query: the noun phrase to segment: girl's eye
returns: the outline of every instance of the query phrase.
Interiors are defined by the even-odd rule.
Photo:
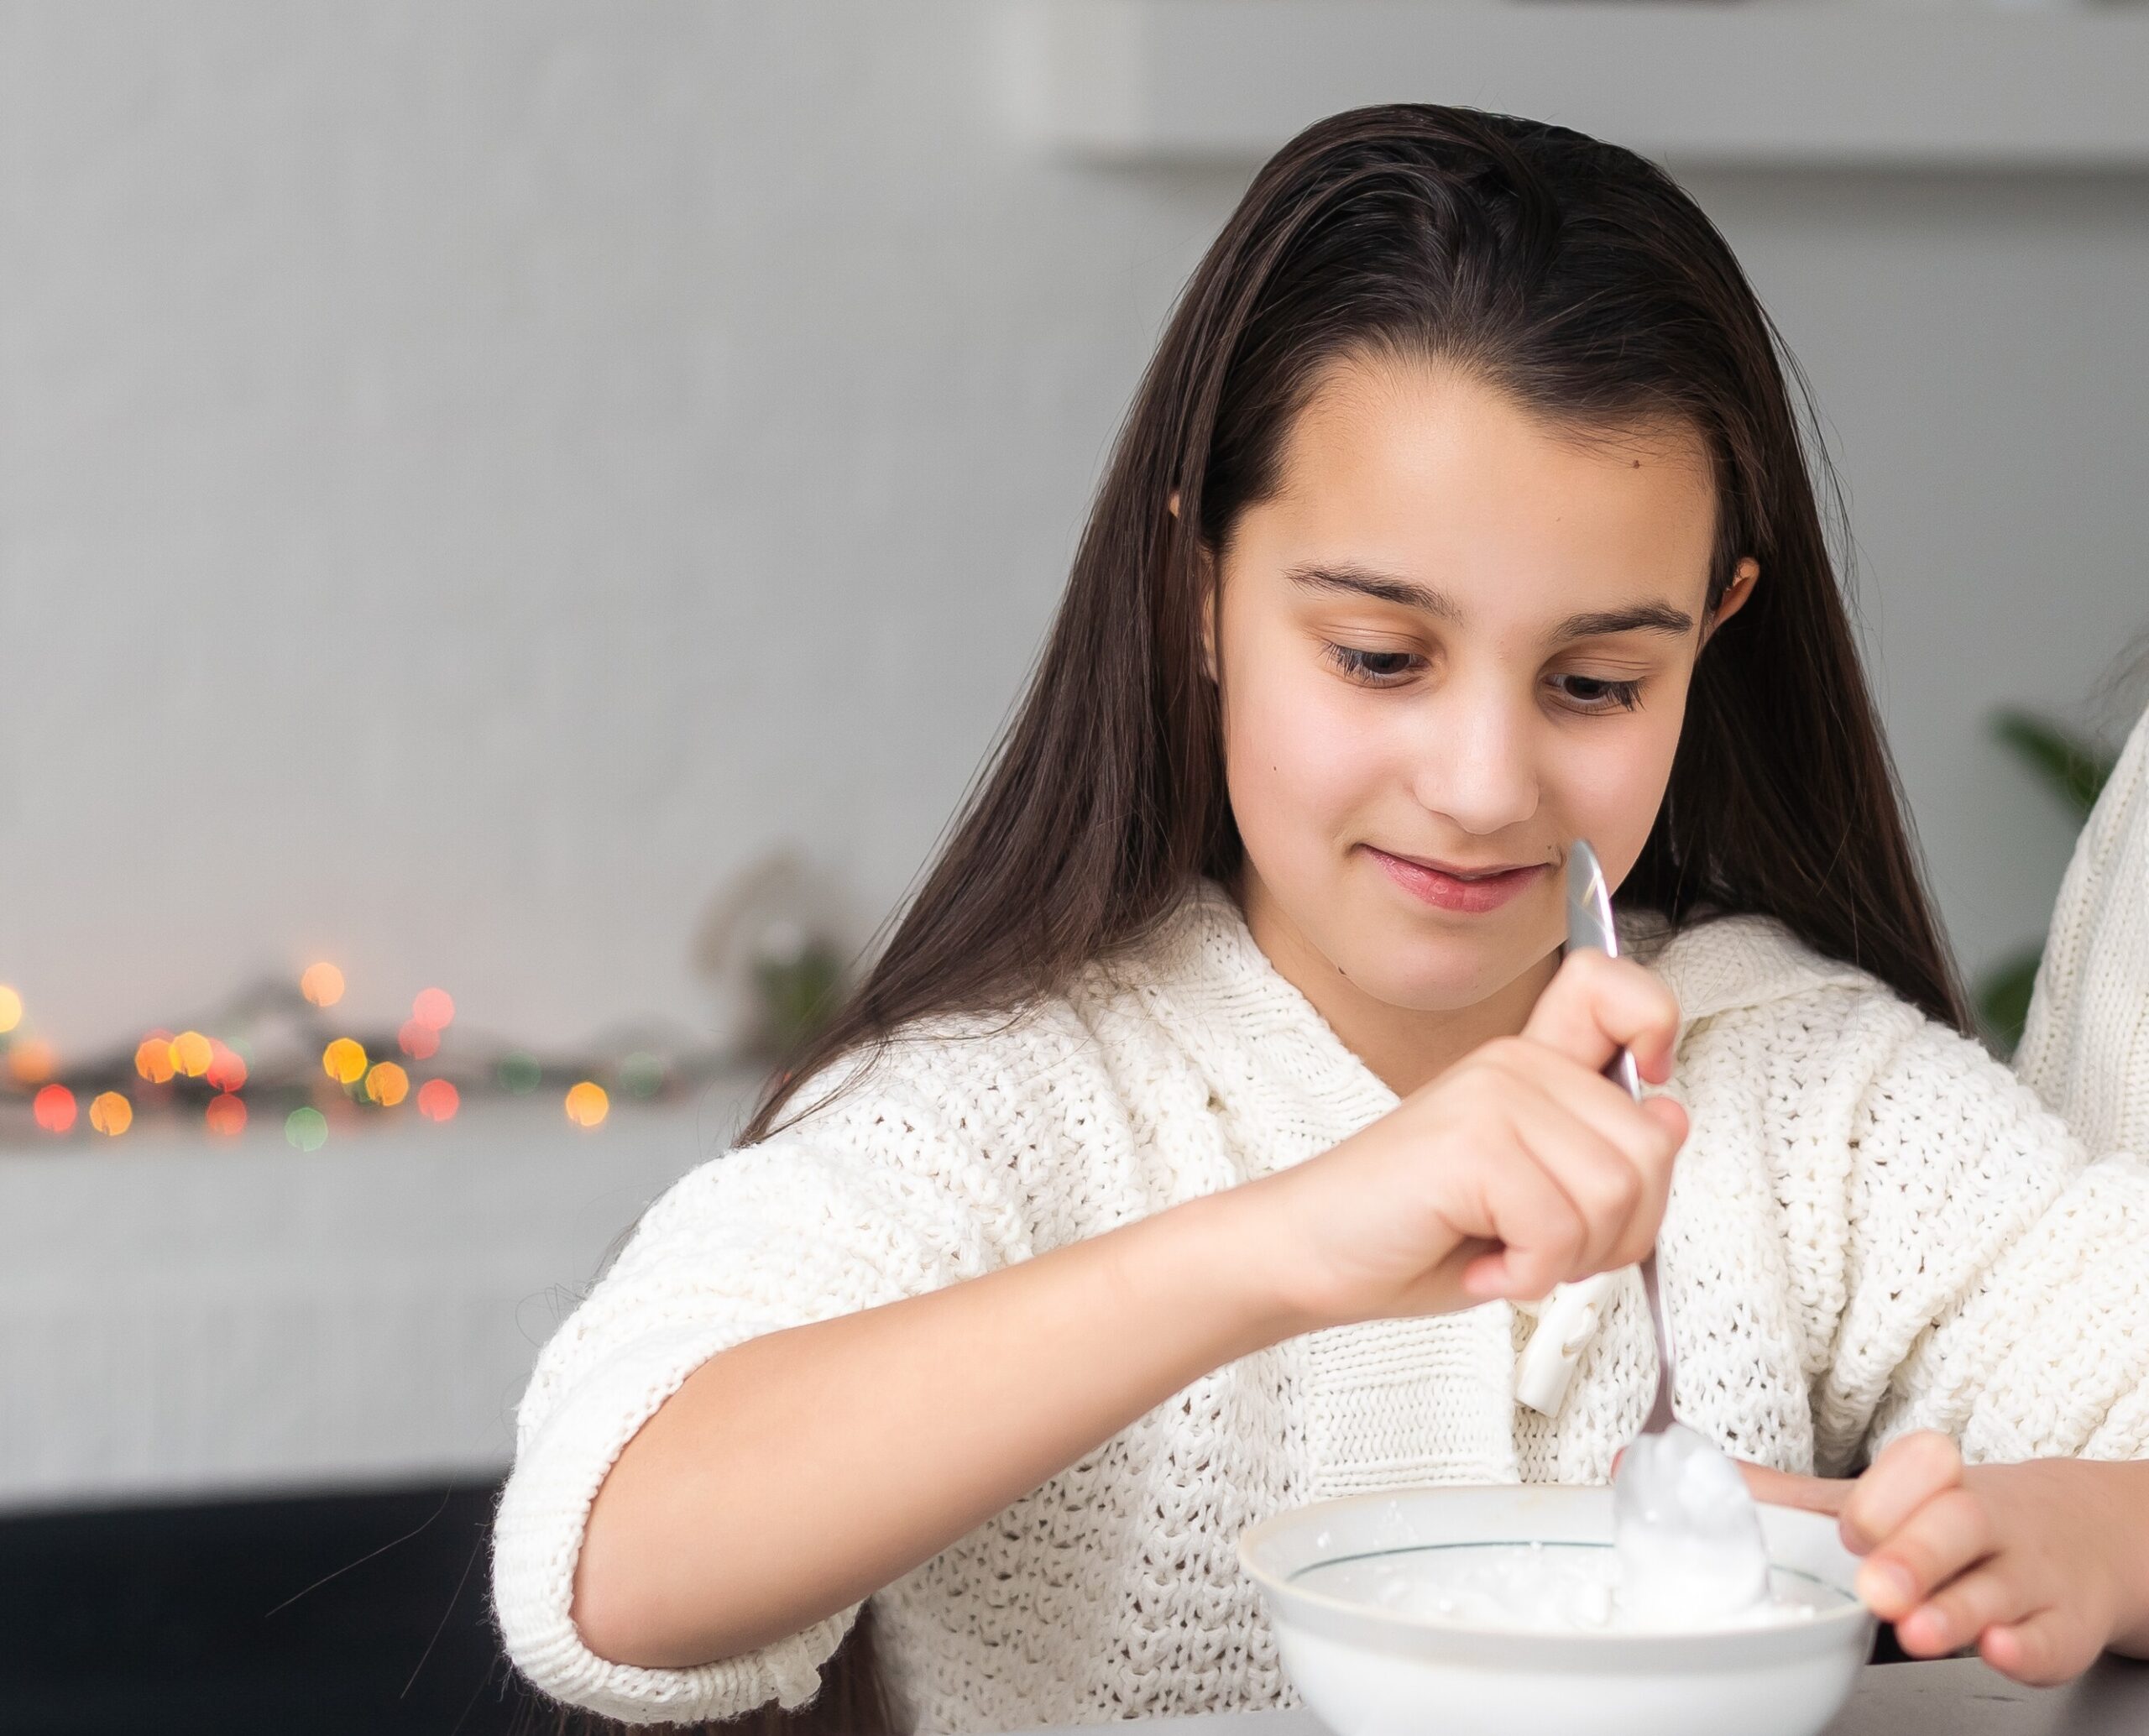
[[[1576,709],[1587,713],[1605,713],[1618,709],[1632,710],[1637,709],[1639,692],[1643,683],[1639,680],[1616,681],[1578,675],[1556,677],[1555,681],[1576,684],[1566,691],[1566,696],[1574,702]]]
[[[1418,659],[1414,652],[1384,651],[1368,651],[1331,643],[1325,647],[1328,656],[1346,676],[1367,686],[1390,686],[1410,672],[1410,666]]]
[[[1421,660],[1413,652],[1387,651],[1367,651],[1331,643],[1325,648],[1328,656],[1348,677],[1363,685],[1377,688],[1394,687],[1412,672],[1412,666]],[[1571,674],[1554,677],[1555,684],[1567,683],[1562,692],[1572,709],[1587,715],[1638,709],[1640,679],[1614,680]]]

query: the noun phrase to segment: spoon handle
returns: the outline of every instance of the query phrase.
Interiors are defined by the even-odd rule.
[[[1613,957],[1618,954],[1618,937],[1612,913],[1609,894],[1599,861],[1587,841],[1576,839],[1571,848],[1567,867],[1567,948],[1596,946]],[[1675,1421],[1671,1398],[1675,1347],[1654,1245],[1640,1263],[1639,1272],[1649,1306],[1657,1351],[1658,1378],[1650,1409],[1641,1432],[1660,1433]],[[1622,1046],[1603,1069],[1604,1075],[1624,1086],[1635,1101],[1641,1100],[1640,1081],[1631,1052]]]
[[[1671,1373],[1675,1363],[1669,1313],[1663,1294],[1655,1249],[1654,1246],[1640,1263],[1639,1273],[1648,1301],[1657,1350],[1658,1376],[1650,1409],[1639,1431],[1644,1434],[1658,1434],[1668,1429],[1676,1420],[1672,1404]]]

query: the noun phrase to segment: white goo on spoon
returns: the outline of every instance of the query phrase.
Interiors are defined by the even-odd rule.
[[[1625,1451],[1614,1476],[1614,1533],[1620,1609],[1633,1624],[1682,1629],[1715,1624],[1766,1599],[1770,1587],[1769,1563],[1756,1506],[1735,1463],[1712,1441],[1685,1424],[1675,1422],[1661,1432],[1641,1434]]]

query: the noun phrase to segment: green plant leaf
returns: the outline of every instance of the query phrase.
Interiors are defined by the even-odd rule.
[[[777,1053],[784,1053],[808,1038],[834,1011],[842,989],[843,962],[830,947],[818,941],[809,944],[796,958],[781,961],[758,961],[754,971],[764,1040]]]
[[[2117,756],[2052,722],[2017,709],[2004,708],[1993,714],[1992,726],[1995,737],[2011,749],[2083,818],[2086,818],[2115,766]]]
[[[1990,1039],[2004,1055],[2010,1055],[2021,1042],[2042,954],[2042,948],[2033,948],[2009,957],[1984,974],[1977,984],[1975,996],[1979,1017]]]

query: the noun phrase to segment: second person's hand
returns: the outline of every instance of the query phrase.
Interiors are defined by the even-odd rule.
[[[1878,1617],[1894,1622],[1900,1647],[1913,1659],[1937,1659],[1973,1646],[1991,1668],[2028,1685],[2056,1686],[2081,1673],[2108,1644],[2147,1650],[2140,1582],[2146,1579],[2129,1557],[2129,1510],[2140,1511],[2140,1486],[2149,1468],[2131,1463],[2052,1458],[1966,1467],[1957,1443],[1946,1434],[1925,1429],[1891,1439],[1856,1479],[1812,1477],[1741,1461],[1741,1469],[1755,1498],[1836,1516],[1844,1545],[1865,1559],[1855,1582],[1858,1593]]]

